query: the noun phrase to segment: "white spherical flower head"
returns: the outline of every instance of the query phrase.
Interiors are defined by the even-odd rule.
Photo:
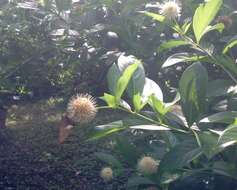
[[[97,112],[96,103],[93,97],[87,94],[79,94],[73,97],[72,97],[68,104],[67,109],[67,117],[70,119],[74,122],[83,123],[87,123],[94,119],[96,115]]]
[[[104,181],[110,181],[113,177],[113,171],[110,167],[106,167],[102,169],[100,173],[101,179],[102,177]]]
[[[181,12],[181,6],[179,5],[180,4],[174,1],[168,1],[160,5],[160,14],[161,14],[166,17],[166,18],[170,20],[180,16]]]
[[[158,162],[153,159],[152,157],[146,156],[144,157],[140,160],[139,159],[138,165],[138,169],[141,173],[146,174],[153,174],[157,172],[158,166]]]

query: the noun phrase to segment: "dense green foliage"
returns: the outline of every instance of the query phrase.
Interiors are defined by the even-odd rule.
[[[168,3],[164,1],[130,0],[94,0],[82,1],[49,0],[33,1],[1,1],[0,14],[0,62],[0,93],[1,109],[19,100],[30,98],[40,98],[53,95],[62,96],[66,99],[72,94],[84,92],[90,92],[105,101],[106,105],[98,109],[116,109],[128,113],[126,117],[108,124],[97,126],[89,140],[96,140],[106,137],[111,143],[114,149],[114,154],[96,153],[98,158],[109,165],[114,170],[114,178],[131,173],[127,185],[128,189],[145,189],[151,187],[162,190],[173,189],[185,189],[185,185],[195,180],[203,184],[211,184],[206,188],[218,188],[217,181],[222,181],[224,185],[228,184],[230,189],[236,187],[237,172],[237,125],[236,91],[237,79],[236,51],[237,39],[236,35],[237,27],[237,4],[236,0],[210,0],[205,2],[194,0],[184,0],[179,4],[174,1],[176,12],[164,9],[159,3]],[[156,172],[144,173],[138,163],[143,156],[149,156],[157,162],[158,168]]]

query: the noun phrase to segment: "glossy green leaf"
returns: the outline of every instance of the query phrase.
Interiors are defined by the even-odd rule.
[[[178,53],[174,54],[167,59],[162,66],[162,68],[164,68],[175,65],[179,63],[193,62],[200,61],[204,60],[206,57],[207,56],[201,56],[193,54],[190,54],[185,52],[183,53]]]
[[[189,43],[183,40],[170,40],[164,43],[159,47],[158,52],[160,52],[160,53],[164,51],[165,50],[169,50],[169,49],[182,46],[189,45]]]
[[[237,112],[235,111],[228,111],[226,112],[220,112],[204,118],[199,121],[201,123],[223,123],[230,124],[234,122],[237,117]]]
[[[198,135],[201,145],[201,147],[204,153],[208,158],[209,159],[210,159],[214,156],[220,151],[221,151],[220,147],[218,145],[218,140],[219,136],[215,134],[208,132],[203,133],[205,132],[201,133],[198,133]]]
[[[223,68],[228,72],[232,79],[236,82],[237,80],[237,63],[236,65],[235,60],[228,56],[224,55],[219,55],[221,56],[217,56],[216,55],[214,64],[216,64]]]
[[[186,118],[188,125],[190,126],[198,119],[199,115],[205,112],[206,106],[206,95],[208,79],[208,75],[206,69],[199,63],[194,63],[185,70],[179,82],[179,90],[181,98],[181,102],[182,110]]]
[[[143,109],[142,108],[146,105],[147,101],[143,101],[143,99],[141,95],[139,94],[135,94],[133,97],[133,105],[135,109],[135,112],[141,112],[139,111]]]
[[[121,73],[123,73],[126,68],[130,65],[140,62],[139,66],[138,67],[132,76],[131,80],[130,80],[128,85],[126,91],[131,99],[133,96],[133,95],[140,93],[141,94],[143,90],[145,82],[145,71],[143,66],[141,62],[142,61],[137,60],[136,57],[132,56],[133,55],[126,56],[123,54],[121,55],[120,55],[117,61],[118,68]]]
[[[101,138],[106,137],[112,134],[123,130],[127,128],[128,127],[124,126],[123,122],[120,120],[121,121],[116,121],[108,124],[96,126],[95,129],[95,131],[88,140],[97,140]]]
[[[161,22],[163,22],[165,19],[165,17],[161,15],[155,13],[149,12],[143,11],[145,12],[142,11],[141,13],[145,14],[146,16],[150,17],[155,20]]]
[[[163,101],[163,94],[161,89],[157,83],[150,79],[146,77],[145,82],[144,88],[141,97],[142,95],[143,101],[144,102],[148,101],[148,100],[151,95],[155,96],[158,100]]]
[[[225,26],[223,23],[217,23],[219,24],[214,24],[216,25],[206,27],[205,32],[204,30],[203,35],[211,31],[216,30],[220,32],[220,33],[224,30]]]
[[[234,144],[235,143],[237,143],[237,125],[231,125],[223,131],[218,140],[218,144],[222,146],[223,148]]]
[[[115,96],[105,93],[104,94],[103,98],[102,96],[101,99],[105,101],[109,107],[114,108],[118,105],[117,104],[116,101]]]
[[[224,48],[222,53],[225,54],[232,48],[237,45],[237,35],[233,37],[227,44]]]
[[[143,64],[139,64],[138,68],[137,69],[134,73],[130,81],[126,90],[126,91],[131,98],[134,96],[132,95],[138,94],[142,94],[144,88],[145,82],[145,77],[146,79],[145,72],[145,71],[142,65]]]
[[[119,78],[117,83],[116,88],[115,94],[116,102],[119,102],[126,88],[134,73],[138,67],[140,63],[141,62],[137,62],[133,64],[128,66],[122,74],[120,78]]]
[[[158,99],[154,96],[152,94],[151,98],[150,96],[151,102],[149,103],[155,112],[158,113],[163,116],[168,112],[170,111],[171,107],[166,105],[166,104]]]
[[[236,172],[236,168],[235,164],[226,162],[224,161],[216,161],[215,163],[214,161],[212,168],[213,172],[218,174],[221,175],[231,178],[234,178],[232,179],[237,180]]]
[[[217,80],[210,81],[208,84],[207,95],[209,97],[214,97],[226,95],[234,91],[235,88],[234,87],[232,82],[228,80],[217,79]]]
[[[116,87],[118,80],[121,75],[121,73],[117,65],[115,64],[113,64],[109,69],[109,70],[107,74],[108,89],[109,88],[111,94],[115,95],[116,91]]]
[[[137,125],[135,126],[131,126],[128,128],[135,129],[147,130],[154,131],[164,131],[171,130],[169,128],[161,126],[155,125]]]
[[[202,151],[200,147],[198,147],[196,143],[193,141],[185,141],[180,144],[177,145],[168,152],[163,158],[160,163],[159,168],[160,172],[162,173],[166,171],[171,171],[177,169],[179,169],[187,165],[192,161],[201,155]]]
[[[205,33],[206,30],[209,25],[213,20],[221,7],[222,3],[223,3],[222,0],[208,0],[207,2],[200,4],[198,8],[196,10],[193,19],[193,28],[197,43],[199,43],[199,42]]]
[[[190,22],[185,22],[182,27],[183,34],[186,34],[188,31],[192,23]]]

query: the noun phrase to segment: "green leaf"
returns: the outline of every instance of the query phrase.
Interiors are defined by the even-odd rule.
[[[216,24],[212,26],[207,26],[204,32],[203,31],[203,35],[211,31],[216,30],[220,32],[220,33],[224,30],[225,26],[223,23],[220,23]]]
[[[122,121],[120,120],[118,121],[116,121],[108,124],[96,126],[95,129],[96,130],[91,137],[87,140],[91,141],[89,140],[97,140],[101,138],[106,137],[112,134],[123,130],[127,128],[128,127],[124,126]]]
[[[161,126],[155,125],[137,125],[135,126],[131,126],[128,128],[135,129],[147,130],[154,131],[164,131],[171,130],[169,128]]]
[[[163,22],[165,19],[165,17],[161,15],[155,13],[144,11],[139,12],[142,13],[149,17],[150,17],[155,20],[161,22]]]
[[[160,52],[160,53],[164,51],[165,50],[170,49],[176,47],[182,46],[189,45],[189,43],[183,40],[171,40],[169,41],[168,41],[164,43],[159,47],[158,52]]]
[[[114,96],[116,92],[116,85],[120,76],[121,76],[121,73],[117,65],[115,64],[113,64],[110,68],[107,74],[107,77],[108,87],[110,91]]]
[[[124,108],[128,110],[131,110],[131,106],[124,100],[121,99],[119,105]]]
[[[235,181],[237,178],[236,173],[236,169],[235,164],[230,163],[222,161],[218,161],[214,162],[214,163],[212,167],[213,171],[213,172],[221,175],[233,178]]]
[[[142,65],[143,64],[140,64],[136,71],[134,73],[129,83],[126,91],[131,98],[133,97],[133,95],[137,94],[139,94],[137,93],[142,94],[144,88],[145,82],[145,71]]]
[[[138,67],[134,73],[127,87],[126,91],[131,99],[133,96],[134,95],[139,93],[141,94],[143,90],[145,82],[145,71],[143,65],[140,63]],[[121,73],[130,65],[131,65],[137,62],[141,62],[134,57],[135,56],[129,55],[131,56],[126,56],[122,54],[123,55],[120,55],[117,62],[118,66],[119,69]]]
[[[182,27],[183,34],[186,34],[188,31],[192,23],[190,22],[185,22]]]
[[[159,166],[159,170],[161,173],[174,170],[176,169],[180,169],[185,166],[198,157],[199,157],[202,152],[201,148],[197,146],[197,144],[193,141],[183,141],[183,142],[177,145],[173,148],[167,153],[165,155],[161,161]]]
[[[152,181],[148,178],[142,177],[130,177],[128,180],[127,186],[128,188],[131,187],[143,185],[153,185],[156,183]]]
[[[135,113],[136,111],[137,113],[141,111],[139,110],[142,110],[145,105],[146,105],[147,101],[144,102],[142,96],[139,94],[135,94],[133,97],[133,105],[135,109]]]
[[[227,80],[224,80],[218,79],[213,81],[212,81],[208,83],[207,96],[210,97],[214,97],[226,95],[230,93],[234,90],[233,83],[231,81]]]
[[[151,95],[155,96],[158,100],[163,101],[163,94],[161,89],[157,83],[150,79],[146,77],[145,82],[144,88],[142,94],[143,102],[149,101],[148,100]]]
[[[204,153],[207,157],[209,159],[210,159],[214,156],[219,152],[221,151],[220,147],[218,145],[218,140],[219,136],[215,134],[208,132],[203,133],[205,132],[201,133],[198,133],[198,135],[201,145],[201,147]]]
[[[176,64],[181,63],[200,61],[204,60],[207,57],[205,56],[201,56],[193,54],[190,54],[185,52],[183,53],[178,53],[174,54],[167,59],[162,66],[162,68],[164,68],[175,65]]]
[[[130,142],[131,138],[123,135],[124,136],[118,136],[116,139],[115,149],[121,157],[122,158],[131,166],[136,167],[137,163],[137,158],[141,156],[140,155],[137,150],[135,145],[134,144]]]
[[[228,111],[226,112],[220,112],[204,118],[199,121],[201,123],[223,123],[230,124],[234,122],[237,117],[237,112],[235,111]]]
[[[113,156],[112,155],[100,152],[98,152],[94,154],[97,158],[111,166],[116,168],[120,169],[122,168],[122,164]]]
[[[206,69],[199,63],[194,63],[185,70],[179,82],[179,90],[181,98],[181,102],[182,110],[186,118],[188,125],[191,126],[198,118],[200,114],[205,112],[206,106],[206,95],[208,79],[208,75]]]
[[[103,97],[100,98],[105,101],[109,107],[114,108],[118,107],[117,106],[116,101],[114,96],[106,93],[105,92]]]
[[[171,107],[166,105],[166,104],[158,99],[154,96],[152,94],[151,98],[150,96],[151,102],[149,103],[155,112],[158,113],[163,116],[168,112],[170,111]]]
[[[225,148],[226,147],[235,144],[233,143],[237,143],[237,125],[230,125],[228,128],[223,131],[218,140],[218,144],[222,146],[221,147]]]
[[[227,44],[224,48],[222,53],[225,54],[233,47],[237,45],[237,35],[233,37]]]
[[[61,11],[68,10],[70,9],[72,4],[72,0],[55,0],[57,9],[61,12]]]
[[[210,0],[205,3],[200,4],[198,8],[196,10],[193,19],[193,28],[197,43],[199,43],[202,37],[207,29],[208,25],[212,22],[221,7],[222,3],[223,3],[222,0]]]
[[[220,55],[222,56],[217,56],[216,55],[214,64],[216,64],[220,66],[225,69],[228,73],[232,75],[232,79],[234,78],[236,83],[237,79],[237,64],[236,64],[234,59],[230,58],[231,57],[224,55]]]
[[[122,74],[118,80],[116,87],[116,88],[115,94],[116,102],[119,102],[124,92],[127,87],[128,84],[132,77],[132,76],[138,67],[140,63],[141,62],[137,62],[133,64],[128,66]]]

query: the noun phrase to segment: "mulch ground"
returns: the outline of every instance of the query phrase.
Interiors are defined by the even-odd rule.
[[[62,146],[58,142],[58,130],[57,125],[61,115],[62,107],[58,106],[58,101],[51,100],[38,103],[21,106],[13,106],[9,113],[8,122],[8,128],[2,131],[0,137],[0,190],[113,190],[125,189],[123,179],[114,180],[110,183],[105,183],[99,176],[99,172],[104,165],[95,158],[94,153],[103,150],[105,144],[96,142],[88,143],[87,142],[82,128],[75,129],[72,134]],[[98,122],[111,120],[111,113],[101,113],[97,118],[94,124],[87,126],[83,126],[90,128]]]

